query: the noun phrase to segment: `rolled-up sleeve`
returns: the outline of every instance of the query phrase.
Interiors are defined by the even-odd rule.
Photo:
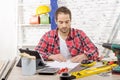
[[[47,43],[48,39],[47,34],[46,34],[44,35],[43,35],[38,44],[35,48],[35,50],[39,52],[45,60],[46,59],[47,59],[49,54],[47,50],[48,42]]]
[[[85,55],[89,58],[87,59],[93,60],[97,60],[99,54],[98,49],[94,44],[83,31],[82,33],[81,31],[82,41],[84,49],[84,51]]]

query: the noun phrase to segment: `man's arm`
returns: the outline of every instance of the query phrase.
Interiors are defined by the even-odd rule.
[[[42,56],[45,60],[55,60],[61,62],[67,61],[66,60],[65,58],[62,54],[58,53],[53,53],[55,52],[51,51],[53,49],[49,50],[51,49],[48,50],[48,48],[52,47],[51,48],[53,47],[50,45],[49,46],[50,42],[49,40],[55,40],[53,38],[55,37],[51,37],[50,39],[49,34],[51,33],[47,33],[44,35],[43,36],[40,40],[38,44],[35,48],[35,50],[37,50]],[[53,43],[52,42],[52,44],[53,44]]]
[[[88,59],[93,60],[97,60],[99,54],[98,49],[94,44],[84,32],[81,32],[81,35],[83,39],[82,40],[84,41],[82,41],[84,49],[84,52]]]
[[[47,34],[49,33],[47,33],[43,35],[38,44],[35,48],[35,50],[39,52],[46,61],[48,59],[48,55],[49,55],[51,54],[47,52],[48,42],[49,44]]]

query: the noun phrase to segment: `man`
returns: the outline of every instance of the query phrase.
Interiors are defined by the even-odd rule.
[[[43,35],[43,36],[39,42],[35,49],[36,50],[41,54],[42,54],[43,58],[46,60],[54,60],[58,61],[63,62],[69,59],[73,62],[80,62],[85,59],[96,60],[98,56],[99,52],[98,54],[98,50],[97,48],[90,40],[82,30],[78,30],[78,29],[71,28],[71,11],[67,8],[63,6],[59,8],[58,8],[55,14],[55,18],[57,26],[57,29],[56,30],[52,30]]]

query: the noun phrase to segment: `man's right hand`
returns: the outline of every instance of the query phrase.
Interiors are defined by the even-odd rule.
[[[57,54],[55,55],[51,55],[47,58],[50,60],[55,60],[61,62],[65,62],[66,61],[65,57],[61,54]]]

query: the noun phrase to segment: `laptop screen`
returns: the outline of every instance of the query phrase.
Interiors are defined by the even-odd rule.
[[[37,60],[38,59],[41,59],[41,57],[38,52],[33,50],[29,50],[27,47],[27,49],[23,49],[21,48],[19,49],[20,53],[26,53],[32,56],[35,56]]]
[[[20,53],[26,53],[32,56],[35,56],[36,58],[36,65],[37,69],[39,69],[45,66],[46,65],[43,58],[42,57],[38,51],[32,50],[27,49],[29,48],[25,49],[20,48],[20,50],[19,48]],[[16,66],[21,67],[22,66],[21,63],[21,59],[20,59]]]

